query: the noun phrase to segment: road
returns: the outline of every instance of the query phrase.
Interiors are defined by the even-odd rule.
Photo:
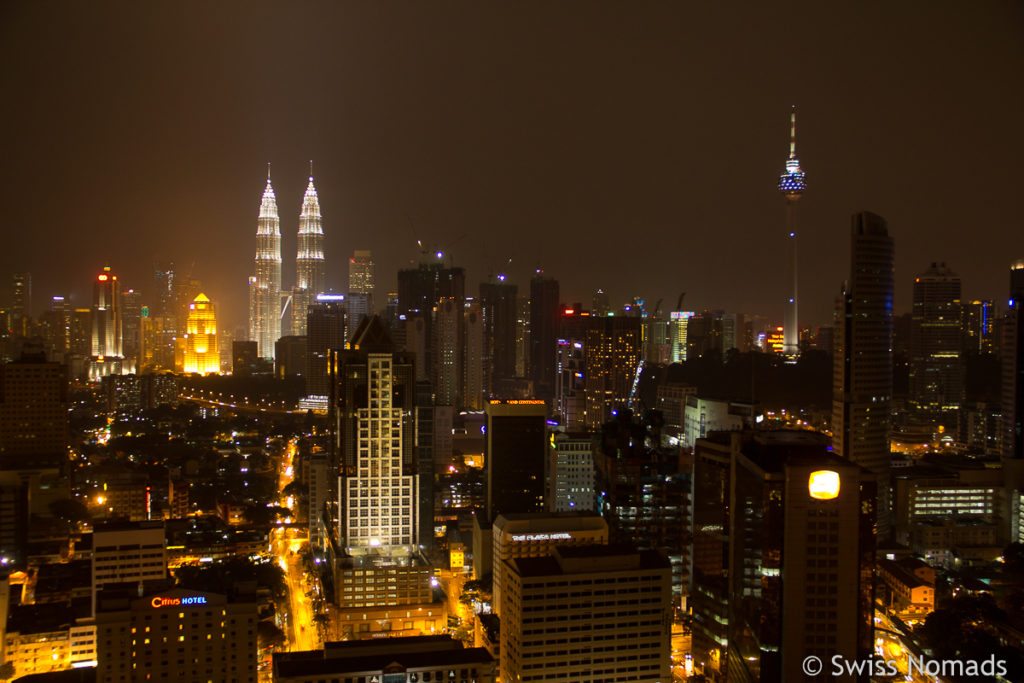
[[[284,572],[288,598],[287,625],[288,651],[316,650],[322,646],[313,617],[313,604],[307,593],[314,590],[302,562],[302,551],[307,542],[305,535],[299,529],[278,527],[273,531],[272,550],[278,564]],[[284,488],[294,480],[293,460],[297,450],[296,440],[292,439],[286,447],[281,464],[282,471],[279,477],[279,506],[292,509],[296,502],[284,493]]]

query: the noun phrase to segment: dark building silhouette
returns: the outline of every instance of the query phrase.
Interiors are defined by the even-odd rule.
[[[487,484],[486,523],[492,523],[499,514],[537,512],[543,512],[546,481],[545,472],[548,450],[545,403],[540,400],[511,400],[493,401],[486,407],[486,441],[485,464]]]
[[[330,394],[330,384],[327,365],[329,349],[343,349],[346,341],[346,312],[344,298],[339,296],[321,295],[309,308],[306,327],[307,331],[306,364],[306,395],[312,397],[322,397],[326,399]]]
[[[421,315],[424,323],[424,332],[428,347],[422,357],[417,356],[417,363],[423,364],[423,371],[426,377],[432,376],[432,363],[437,345],[434,334],[434,311],[442,299],[453,299],[460,305],[465,299],[465,272],[463,268],[446,267],[442,260],[435,263],[422,263],[416,268],[398,270],[398,302],[397,315],[411,316],[415,314]],[[462,348],[463,326],[459,322],[456,333],[456,348]]]
[[[480,302],[483,314],[485,347],[485,379],[487,391],[493,392],[498,381],[514,378],[516,374],[516,318],[517,286],[506,282],[503,276],[499,276],[499,282],[480,283]]]
[[[560,309],[559,300],[559,284],[556,279],[543,277],[542,271],[538,271],[530,284],[530,350],[529,354],[530,376],[533,381],[535,395],[550,402],[554,396],[556,352]]]
[[[1009,300],[1003,322],[1002,367],[1002,411],[1003,421],[1002,454],[1003,467],[1012,500],[1016,504],[1020,491],[1024,489],[1024,323],[1021,312],[1024,301],[1024,259],[1011,263]]]
[[[964,304],[963,309],[963,347],[965,352],[987,355],[994,353],[998,346],[995,334],[996,330],[996,312],[993,299],[976,299]]]
[[[827,438],[807,431],[779,431],[754,434],[735,456],[730,484],[728,599],[728,680],[770,683],[806,680],[801,666],[806,656],[818,656],[826,665],[826,673],[834,655],[851,662],[870,658],[874,650],[875,489],[873,475],[857,465],[827,452]],[[834,677],[829,680],[855,681],[857,676]]]
[[[679,607],[688,582],[690,535],[689,513],[691,485],[689,467],[683,467],[677,450],[661,450],[644,446],[645,426],[626,412],[606,424],[602,433],[600,449],[595,460],[597,471],[597,508],[608,522],[611,543],[631,543],[642,550],[653,550],[668,558],[672,571],[672,590],[674,606]]]
[[[889,443],[890,411],[893,389],[893,329],[894,247],[884,218],[869,212],[853,215],[851,242],[851,273],[837,302],[833,362],[833,411],[832,420],[833,444],[836,453],[870,470],[877,478],[879,536],[885,538],[890,534],[891,487],[890,482],[891,459]]]
[[[956,431],[963,395],[961,279],[944,264],[933,263],[929,269],[915,278],[913,293],[910,382],[910,406],[912,420],[919,425],[935,426],[942,425],[951,433]]]
[[[232,374],[236,376],[250,376],[259,372],[261,368],[260,359],[258,353],[258,342],[254,341],[236,341],[232,341]]]

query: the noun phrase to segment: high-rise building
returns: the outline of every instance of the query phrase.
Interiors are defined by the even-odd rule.
[[[250,335],[252,340],[257,341],[260,357],[273,359],[274,353],[274,344],[281,335],[281,237],[277,204],[270,177],[268,164],[268,176],[259,211],[257,234],[257,248],[255,260],[255,276],[250,278]]]
[[[275,344],[274,374],[279,379],[300,376],[305,372],[307,365],[307,358],[306,354],[308,341],[306,336],[284,335]]]
[[[637,317],[590,317],[587,326],[584,348],[585,352],[586,424],[589,429],[597,429],[606,420],[611,417],[617,405],[626,403],[631,395],[634,384],[639,375],[641,354],[643,344],[641,319]]]
[[[257,605],[255,599],[232,601],[224,595],[175,588],[158,591],[136,592],[129,596],[120,591],[116,597],[103,596],[96,615],[97,680],[110,681],[160,680],[215,681],[235,681],[239,683],[257,683]]]
[[[891,461],[889,441],[890,411],[893,383],[893,341],[894,247],[884,218],[868,212],[854,214],[852,221],[850,277],[837,301],[833,361],[833,403],[832,426],[834,450],[837,454],[871,471],[876,476],[878,496],[877,516],[879,537],[886,538],[890,533],[891,490],[890,479]]]
[[[154,267],[153,292],[151,311],[155,318],[174,314],[175,291],[174,287],[175,277],[175,268],[173,262],[157,262]]]
[[[617,545],[587,545],[555,548],[552,555],[545,557],[520,557],[505,561],[507,582],[503,590],[500,641],[500,680],[506,683],[563,680],[594,680],[660,683],[672,680],[670,649],[671,602],[670,573],[666,560],[654,552],[638,552],[630,547]],[[569,633],[576,641],[560,643]]]
[[[488,397],[488,393],[485,388],[485,354],[484,317],[481,305],[477,302],[468,302],[464,312],[465,346],[463,356],[463,372],[462,407],[472,410],[482,410]]]
[[[434,317],[433,328],[434,343],[433,348],[432,381],[435,394],[435,402],[440,405],[462,407],[462,391],[463,377],[462,373],[463,349],[462,342],[463,336],[459,333],[465,331],[464,308],[462,301],[445,297],[438,301]]]
[[[138,366],[141,344],[141,330],[142,298],[139,292],[131,288],[127,288],[122,291],[121,299],[122,307],[123,354],[133,368]]]
[[[56,295],[51,298],[50,309],[43,315],[44,337],[48,350],[56,357],[63,358],[63,354],[69,351],[70,337],[70,312],[69,303],[64,296]]]
[[[609,541],[608,523],[599,515],[575,512],[553,513],[538,512],[534,513],[512,513],[500,515],[494,522],[492,530],[492,558],[493,562],[492,605],[494,614],[501,615],[501,597],[508,561],[514,558],[531,557],[548,557],[558,546],[607,545]]]
[[[417,471],[414,370],[412,357],[396,350],[380,317],[365,318],[351,338],[348,350],[332,350],[329,366],[335,386],[332,396],[330,424],[338,424],[334,449],[340,489],[337,521],[339,554],[335,565],[335,584],[345,630],[351,637],[371,637],[369,633],[392,629],[393,635],[414,635],[441,627],[443,609],[431,602],[430,569],[419,550],[420,517],[433,516],[433,509],[421,504],[420,486],[423,479]],[[417,611],[417,618],[404,621],[410,610]]]
[[[367,250],[355,250],[349,262],[348,290],[350,294],[362,294],[367,296],[370,302],[369,311],[373,312],[372,299],[374,292],[374,265],[371,252]]]
[[[463,268],[446,267],[443,260],[444,256],[443,252],[436,252],[437,262],[421,263],[417,268],[403,269],[398,272],[398,301],[397,316],[410,318],[414,315],[422,316],[424,333],[428,347],[424,356],[417,356],[417,365],[422,365],[426,377],[434,378],[434,361],[438,358],[440,337],[434,328],[434,313],[443,299],[450,299],[458,305],[460,311],[465,298],[465,272]],[[462,319],[459,315],[456,325],[456,347],[461,351],[464,332]]]
[[[546,404],[541,400],[510,400],[493,400],[486,406],[486,442],[485,465],[487,480],[487,506],[485,518],[490,523],[501,513],[543,512],[546,482],[547,448]]]
[[[964,304],[963,313],[963,351],[988,355],[994,353],[996,348],[995,329],[995,323],[996,313],[993,300],[989,299],[976,299]]]
[[[68,375],[66,366],[55,362],[48,362],[41,348],[34,353],[23,353],[19,360],[0,365],[0,467],[18,467],[28,459],[37,463],[45,460],[59,466],[66,457],[68,442]]]
[[[587,512],[595,510],[595,468],[592,437],[588,434],[571,434],[561,433],[552,435],[549,454],[549,479],[547,501],[547,508],[553,512]]]
[[[607,293],[602,289],[598,289],[592,297],[592,311],[594,316],[607,316],[611,311],[610,299]]]
[[[729,634],[728,629],[729,595],[731,480],[732,466],[742,448],[745,436],[738,432],[712,432],[706,437],[698,440],[694,449],[692,484],[691,544],[688,591],[688,604],[692,618],[692,654],[695,667],[708,681],[719,683],[725,680],[728,663]]]
[[[1024,322],[1021,312],[1024,307],[1024,258],[1013,262],[1010,268],[1010,286],[1009,299],[1003,323],[1003,338],[1001,354],[1002,370],[1002,412],[1003,430],[1001,458],[1010,496],[1015,504],[1024,488]]]
[[[688,332],[689,320],[696,314],[692,312],[678,311],[672,311],[670,315],[669,340],[671,351],[671,363],[681,363],[686,361],[688,357]]]
[[[347,324],[350,329],[355,329],[361,323],[363,319],[372,316],[373,312],[372,306],[371,295],[360,293],[350,293],[344,297]]]
[[[559,338],[557,345],[556,368],[555,405],[560,424],[568,431],[582,431],[586,426],[586,397],[585,372],[586,367],[585,334],[578,331],[576,335],[565,335]]]
[[[481,283],[479,291],[484,323],[484,335],[486,347],[485,357],[486,389],[493,393],[498,381],[516,377],[516,340],[517,286],[506,281],[506,275],[499,274],[496,282]]]
[[[534,394],[538,397],[549,401],[553,399],[555,380],[556,346],[558,336],[559,318],[561,313],[559,284],[557,280],[544,277],[543,272],[539,269],[530,283],[529,350],[530,376],[534,384]]]
[[[365,320],[354,333],[348,350],[332,351],[336,391],[339,430],[337,447],[340,463],[342,505],[339,532],[341,544],[352,555],[372,555],[397,549],[409,550],[417,545],[417,474],[414,469],[414,443],[413,402],[414,398],[413,361],[408,355],[396,352],[380,318],[376,316]]]
[[[951,432],[955,432],[963,396],[962,336],[961,279],[944,264],[932,263],[930,268],[915,279],[913,291],[913,313],[911,338],[910,405],[913,419],[916,423],[935,427],[941,425]]]
[[[776,682],[806,680],[801,666],[807,657],[816,656],[828,666],[836,655],[850,662],[867,660],[874,652],[875,493],[873,476],[857,465],[827,452],[827,438],[807,431],[777,431],[755,435],[734,458],[730,484],[728,598],[728,681]],[[861,680],[855,675],[834,677],[841,681]]]
[[[94,527],[93,536],[92,581],[93,612],[96,608],[96,600],[100,588],[109,584],[130,583],[138,585],[143,582],[164,579],[167,573],[166,534],[163,521],[147,521],[131,522],[120,521],[99,524]]]
[[[308,400],[316,403],[315,408],[326,410],[328,398],[330,394],[330,382],[327,364],[330,349],[344,349],[346,338],[346,320],[345,299],[343,295],[322,294],[318,296],[315,303],[311,305],[307,316],[306,379],[306,394]]]
[[[188,317],[191,311],[190,305],[203,289],[199,280],[189,276],[178,275],[173,281],[174,295],[175,321],[164,321],[165,331],[169,331],[174,338],[182,339],[187,326]]]
[[[798,283],[797,250],[797,231],[796,206],[806,188],[805,175],[796,156],[796,116],[794,107],[791,113],[790,128],[790,149],[784,172],[779,179],[778,188],[785,198],[787,207],[786,228],[790,266],[791,288],[786,301],[784,328],[784,338],[783,353],[792,360],[799,354],[799,337],[797,287]]]
[[[530,369],[530,325],[531,303],[528,297],[519,297],[516,306],[515,340],[516,356],[516,367],[515,376],[524,378],[528,377]]]
[[[606,425],[601,438],[599,451],[595,454],[597,507],[609,522],[612,543],[628,543],[640,549],[657,551],[668,559],[672,572],[672,591],[676,605],[680,607],[687,587],[689,564],[689,518],[691,485],[690,468],[683,465],[676,450],[665,450],[645,446],[643,437],[637,438],[637,429],[643,425],[620,413],[615,421]]]
[[[298,243],[296,262],[296,284],[293,296],[292,307],[293,324],[292,335],[301,336],[306,334],[308,307],[316,301],[317,296],[325,292],[325,268],[324,235],[318,197],[313,178],[311,161],[311,170],[299,218]]]
[[[17,272],[13,274],[12,289],[12,304],[11,313],[13,319],[31,318],[32,314],[32,282],[31,273],[27,272]]]
[[[205,294],[199,293],[190,305],[190,311],[186,326],[186,349],[184,363],[185,373],[220,374],[220,355],[214,305]]]
[[[97,276],[94,287],[92,314],[92,334],[90,379],[95,380],[110,374],[121,374],[123,370],[123,331],[122,322],[121,284],[108,266]]]

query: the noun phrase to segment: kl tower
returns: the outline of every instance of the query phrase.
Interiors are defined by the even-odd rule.
[[[778,188],[786,200],[786,228],[791,275],[791,290],[787,299],[784,319],[783,342],[783,353],[788,362],[795,362],[799,354],[797,245],[796,206],[806,187],[805,175],[796,156],[796,114],[794,105],[791,116],[789,156],[785,164],[785,172],[780,176]]]

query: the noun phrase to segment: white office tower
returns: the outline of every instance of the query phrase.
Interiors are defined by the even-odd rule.
[[[299,219],[298,242],[296,265],[296,285],[294,291],[292,305],[292,314],[293,320],[292,331],[294,335],[302,336],[306,334],[306,318],[309,307],[325,289],[325,265],[324,236],[320,207],[311,169]]]
[[[252,308],[250,323],[250,338],[258,343],[258,355],[263,358],[273,358],[277,341],[281,336],[281,239],[278,209],[268,167],[268,176],[259,211],[257,237],[257,251],[255,259],[255,276],[250,281]]]

